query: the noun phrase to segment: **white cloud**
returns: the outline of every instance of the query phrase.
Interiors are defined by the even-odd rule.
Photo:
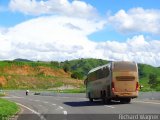
[[[160,10],[150,9],[137,8],[133,8],[128,11],[121,10],[117,12],[114,16],[110,16],[108,20],[110,24],[111,24],[119,31],[123,33],[134,33],[143,32],[155,34],[160,34]]]
[[[160,40],[147,40],[143,35],[133,36],[132,38],[128,38],[125,42],[112,41],[100,42],[94,42],[88,39],[88,35],[93,33],[102,29],[105,23],[104,21],[93,21],[85,19],[57,16],[51,16],[49,17],[41,17],[30,20],[19,24],[13,27],[9,28],[4,32],[0,34],[0,44],[1,42],[0,53],[1,51],[0,59],[7,59],[24,58],[34,60],[57,60],[61,61],[79,58],[100,58],[110,60],[130,60],[142,63],[150,64],[156,66],[160,66]]]
[[[94,52],[94,48],[97,44],[93,42],[89,40],[88,40],[87,36],[92,33],[97,31],[103,28],[104,24],[103,20],[99,22],[91,21],[84,19],[55,16],[51,16],[49,17],[41,17],[24,22],[15,26],[16,27],[9,28],[7,32],[2,34],[7,37],[7,39],[12,46],[12,49],[8,55],[8,58],[12,58],[9,56],[13,56],[15,58],[19,58],[19,57],[36,60],[40,59],[41,60],[63,60],[84,57],[90,57],[94,56],[97,57],[97,55],[92,55],[92,53]]]
[[[122,42],[112,41],[108,41],[100,45],[99,47],[106,49],[103,51],[105,51],[104,58],[108,59],[108,58],[112,60],[127,60],[136,61],[136,62],[148,64],[156,66],[160,66],[160,42],[159,40],[155,40],[147,41],[142,34],[138,36],[134,36],[133,38],[126,40],[126,42]]]
[[[0,53],[0,59],[6,59],[11,58],[7,55],[10,55],[10,52],[12,48],[10,41],[8,40],[6,36],[5,36],[0,33],[0,41],[1,45],[0,50],[1,55]]]
[[[33,0],[24,0],[26,1],[18,0],[11,0],[9,6],[12,11],[18,11],[28,15],[34,15],[51,14],[58,14],[68,16],[73,16],[77,17],[88,18],[97,16],[97,12],[95,8],[89,4],[86,3],[82,1],[74,0],[71,2],[70,2],[67,0],[49,0],[45,1],[43,0],[39,1]]]
[[[70,3],[69,0],[24,0],[26,1],[18,0],[11,0],[9,6],[12,11],[18,11],[28,15],[39,15],[49,14],[50,16],[39,17],[19,24],[13,27],[8,28],[0,28],[0,41],[1,45],[0,50],[0,59],[7,59],[24,58],[34,60],[56,60],[60,61],[81,58],[98,58],[110,60],[130,60],[142,63],[150,64],[156,66],[160,66],[160,40],[148,40],[142,35],[133,36],[132,38],[129,38],[123,42],[114,41],[108,40],[105,42],[94,42],[88,39],[88,36],[104,28],[106,21],[100,20],[97,19],[97,13],[95,8],[89,4],[82,1],[74,0]],[[121,10],[117,12],[114,16],[110,16],[107,22],[114,26],[117,30],[123,33],[136,33],[138,34],[143,32],[147,33],[160,34],[160,10],[156,10],[152,9],[145,10],[142,8],[134,8],[127,11]],[[96,19],[92,19],[95,17]]]

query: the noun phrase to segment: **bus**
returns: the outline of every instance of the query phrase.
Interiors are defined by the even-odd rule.
[[[102,66],[97,67],[89,71],[87,77],[84,82],[86,87],[86,98],[87,96],[92,103],[94,99],[102,99],[103,102],[109,102],[112,100],[119,101],[122,103],[130,103],[131,99],[136,98],[138,97],[139,85],[138,71],[138,67],[136,63],[135,62],[125,61],[118,61],[114,62],[111,62]]]

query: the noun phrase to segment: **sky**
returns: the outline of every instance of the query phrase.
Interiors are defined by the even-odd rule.
[[[87,0],[0,0],[0,60],[12,60],[18,58],[27,59],[37,61],[37,60],[46,61],[62,61],[83,58],[93,58],[117,61],[133,61],[140,63],[148,64],[156,67],[160,66],[160,0]]]

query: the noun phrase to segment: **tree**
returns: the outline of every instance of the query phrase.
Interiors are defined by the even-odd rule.
[[[146,76],[144,68],[144,65],[138,64],[138,69],[139,77],[142,78]]]
[[[52,65],[56,67],[60,67],[60,63],[56,61],[52,61],[50,62],[51,64]]]
[[[66,72],[70,71],[70,68],[68,64],[66,64],[63,66],[63,70]]]
[[[80,72],[76,71],[72,73],[71,76],[72,78],[79,79],[83,79],[83,74]]]
[[[156,87],[158,83],[157,79],[157,75],[152,73],[150,74],[149,75],[149,80],[148,85],[149,83],[151,88],[155,88]]]

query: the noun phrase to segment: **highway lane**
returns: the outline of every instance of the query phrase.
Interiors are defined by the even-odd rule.
[[[100,101],[96,101],[92,103],[89,102],[87,98],[86,98],[81,95],[78,96],[77,94],[72,96],[65,94],[61,95],[49,96],[34,95],[34,93],[30,93],[29,96],[25,96],[25,91],[10,91],[9,90],[7,98],[6,96],[5,98],[16,102],[20,104],[22,108],[27,110],[29,112],[28,113],[24,110],[23,114],[21,118],[22,120],[26,120],[24,116],[28,116],[27,117],[31,116],[32,119],[36,114],[36,119],[51,120],[78,120],[76,119],[83,120],[88,120],[106,119],[106,117],[112,119],[119,119],[119,115],[121,114],[160,114],[160,101],[149,101],[151,100],[145,101],[137,99],[136,99],[131,102],[131,104],[121,104],[118,102],[114,102],[114,101],[109,104],[104,104]],[[118,115],[114,115],[114,114],[118,114]]]

